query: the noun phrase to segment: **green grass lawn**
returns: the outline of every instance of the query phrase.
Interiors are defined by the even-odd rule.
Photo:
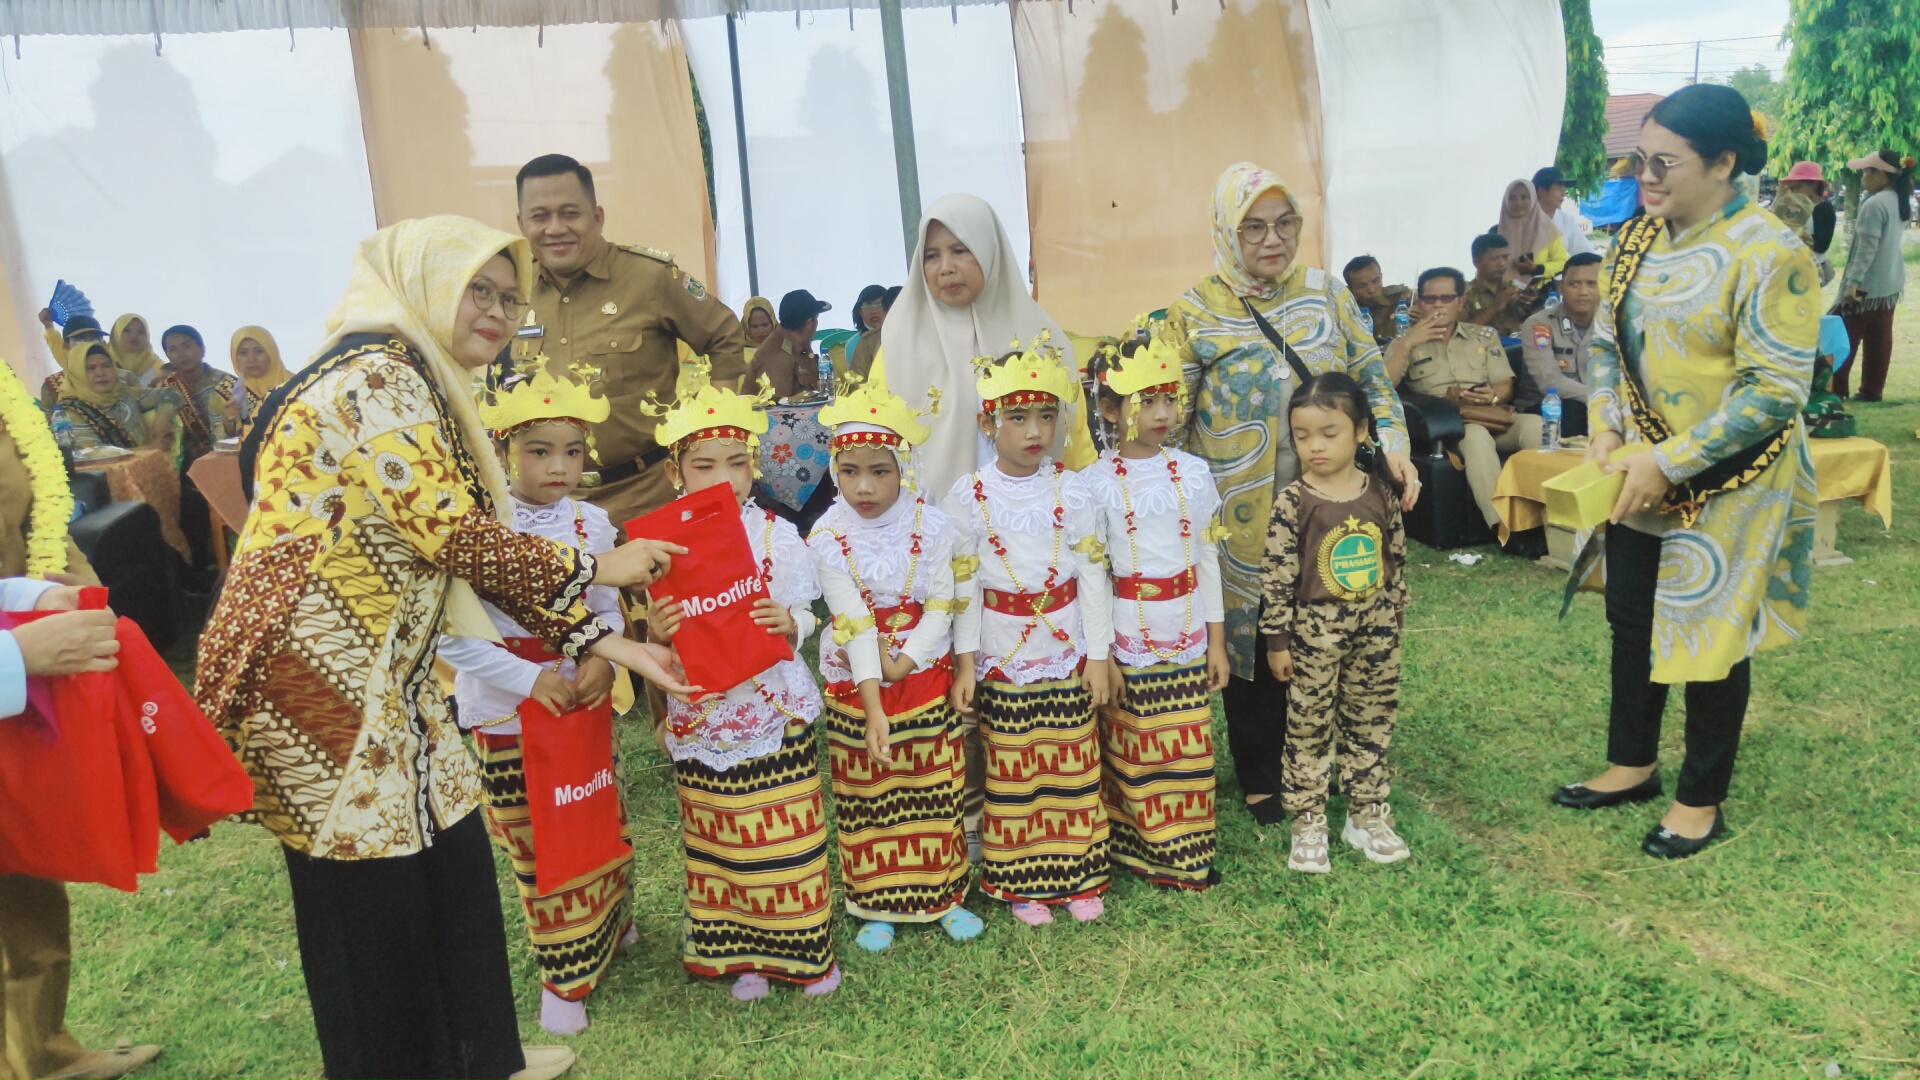
[[[1558,624],[1559,576],[1498,554],[1467,568],[1416,546],[1393,801],[1414,858],[1383,870],[1340,845],[1327,878],[1285,872],[1286,831],[1250,823],[1222,747],[1220,887],[1198,896],[1120,881],[1099,923],[1027,929],[975,894],[988,929],[965,947],[913,928],[884,956],[859,953],[845,918],[835,929],[846,983],[823,1001],[781,991],[755,1006],[737,1006],[721,985],[688,982],[678,962],[682,865],[670,772],[658,750],[629,730],[629,795],[639,830],[637,914],[645,942],[618,961],[592,1003],[593,1029],[577,1040],[580,1076],[1416,1074],[1423,1077],[1542,1074],[1822,1076],[1831,1061],[1847,1076],[1920,1076],[1920,776],[1915,767],[1920,708],[1920,549],[1914,428],[1920,418],[1920,302],[1902,307],[1888,403],[1858,406],[1862,432],[1892,448],[1899,515],[1890,533],[1856,507],[1845,512],[1839,545],[1856,563],[1815,572],[1815,606],[1805,642],[1757,659],[1747,732],[1727,816],[1735,835],[1690,862],[1656,863],[1636,851],[1659,806],[1579,815],[1548,806],[1548,792],[1603,765],[1607,637],[1600,599],[1588,595]],[[161,869],[132,897],[89,885],[73,889],[78,950],[71,1022],[96,1044],[124,1035],[167,1044],[151,1076],[316,1076],[319,1067],[280,857],[264,831],[221,825],[209,841],[163,851]],[[526,1039],[537,1042],[537,977],[503,863],[500,878]],[[1663,747],[1670,777],[1679,760],[1680,704],[1675,694]]]

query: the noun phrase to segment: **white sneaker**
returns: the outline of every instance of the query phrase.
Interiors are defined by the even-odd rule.
[[[510,1080],[558,1080],[572,1068],[576,1060],[574,1051],[566,1047],[545,1045],[523,1045],[523,1054],[526,1063],[525,1068],[513,1074]]]
[[[1343,837],[1349,845],[1361,851],[1369,861],[1379,864],[1390,864],[1406,859],[1410,853],[1408,846],[1394,829],[1392,812],[1387,803],[1381,802],[1349,810],[1343,830]]]
[[[1291,849],[1287,864],[1289,869],[1307,873],[1324,874],[1330,872],[1328,828],[1324,814],[1309,813],[1297,814],[1290,827]]]

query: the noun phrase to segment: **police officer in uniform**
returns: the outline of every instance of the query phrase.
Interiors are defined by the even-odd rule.
[[[731,383],[746,375],[743,332],[736,315],[665,253],[650,248],[616,246],[603,238],[604,210],[597,205],[591,172],[573,158],[554,153],[530,161],[517,173],[518,223],[539,264],[526,325],[516,346],[516,356],[544,352],[557,376],[584,364],[596,369],[611,412],[594,430],[597,467],[587,472],[576,495],[606,510],[617,526],[676,497],[661,465],[668,453],[653,440],[655,421],[638,407],[650,391],[670,403],[680,368],[679,343],[710,359],[715,383]]]
[[[1559,299],[1529,318],[1519,331],[1526,365],[1541,396],[1548,389],[1557,390],[1563,402],[1562,434],[1571,436],[1587,434],[1588,369],[1588,344],[1599,304],[1601,256],[1591,251],[1572,256],[1564,268],[1559,286]]]

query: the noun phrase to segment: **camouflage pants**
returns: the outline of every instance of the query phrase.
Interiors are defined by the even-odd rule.
[[[1324,813],[1334,753],[1338,752],[1342,790],[1354,806],[1384,801],[1390,789],[1385,759],[1395,724],[1401,668],[1400,613],[1393,601],[1379,595],[1356,604],[1336,602],[1301,604],[1296,612],[1292,648],[1294,672],[1290,687],[1283,765],[1283,806],[1289,814]]]

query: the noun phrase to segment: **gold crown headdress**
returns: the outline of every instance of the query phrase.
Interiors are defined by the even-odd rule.
[[[768,430],[768,419],[760,409],[773,402],[775,394],[763,375],[757,394],[747,396],[711,383],[711,363],[705,357],[696,357],[684,382],[685,389],[671,405],[663,402],[651,390],[639,408],[644,415],[658,418],[655,433],[656,442],[676,454],[696,442],[708,439],[730,439],[744,442],[757,453],[760,436]]]
[[[1043,328],[1024,350],[1017,337],[1012,343],[1004,363],[993,357],[977,357],[972,362],[976,372],[976,383],[983,411],[994,412],[999,406],[1028,405],[1051,399],[1062,404],[1077,401],[1080,390],[1074,375],[1067,367],[1058,348],[1052,345],[1050,331]]]
[[[937,387],[928,388],[925,408],[917,412],[900,396],[891,392],[886,381],[883,353],[876,356],[868,376],[864,380],[852,372],[841,379],[834,401],[822,409],[818,421],[833,430],[829,445],[834,454],[851,446],[876,445],[891,449],[907,475],[908,485],[917,487],[916,478],[908,461],[910,448],[922,445],[931,433],[923,419],[938,416],[941,395]]]
[[[608,400],[591,394],[590,386],[600,372],[579,363],[570,369],[575,378],[556,378],[547,369],[548,358],[541,354],[516,367],[517,378],[511,384],[495,388],[479,407],[480,421],[499,439],[505,439],[519,429],[536,424],[555,421],[570,422],[591,434],[590,426],[606,421],[610,411]]]
[[[1120,345],[1108,344],[1100,350],[1103,359],[1098,378],[1106,388],[1124,400],[1123,414],[1126,419],[1127,439],[1137,438],[1137,417],[1141,396],[1148,394],[1166,392],[1175,394],[1180,414],[1184,416],[1187,404],[1186,386],[1182,371],[1182,349],[1187,337],[1185,319],[1177,314],[1158,321],[1144,314],[1136,317],[1131,340],[1139,343],[1131,356],[1123,356]]]

